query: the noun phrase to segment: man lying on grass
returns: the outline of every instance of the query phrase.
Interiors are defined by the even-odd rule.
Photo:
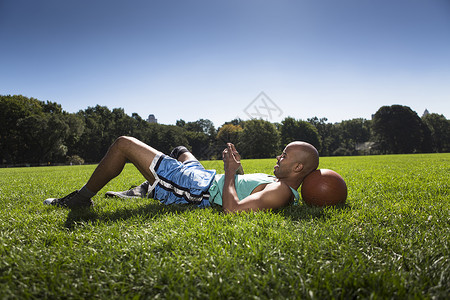
[[[244,175],[240,160],[240,156],[233,144],[229,143],[222,153],[223,157],[225,174],[216,174],[216,170],[206,170],[194,156],[184,147],[177,147],[172,152],[170,157],[134,138],[122,136],[113,143],[87,182],[81,189],[77,190],[62,198],[48,198],[43,203],[73,209],[93,206],[91,198],[111,180],[120,174],[124,167],[127,160],[132,162],[148,181],[136,189],[145,189],[147,194],[151,192],[151,197],[160,201],[164,204],[196,204],[200,207],[207,207],[212,203],[221,204],[225,212],[274,209],[289,205],[299,198],[297,190],[306,176],[318,167],[319,157],[316,148],[309,143],[296,141],[287,145],[281,155],[277,156],[277,163],[274,168],[275,177],[260,173]]]

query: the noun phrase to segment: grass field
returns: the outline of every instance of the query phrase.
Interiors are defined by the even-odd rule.
[[[302,204],[277,211],[224,215],[219,208],[199,210],[189,206],[163,206],[153,199],[131,200],[107,199],[102,196],[106,190],[123,190],[144,180],[132,165],[127,165],[123,173],[109,184],[93,199],[96,205],[91,211],[77,212],[42,205],[43,199],[52,196],[62,196],[83,185],[95,166],[82,166],[0,169],[0,299],[53,298],[101,298],[140,299],[144,298],[279,299],[317,299],[340,298],[448,299],[450,294],[449,211],[450,154],[411,155],[321,158],[320,167],[334,169],[345,178],[349,191],[348,205],[340,208],[313,208]],[[272,172],[275,159],[242,161],[246,172]],[[222,172],[222,162],[208,161],[204,165]]]

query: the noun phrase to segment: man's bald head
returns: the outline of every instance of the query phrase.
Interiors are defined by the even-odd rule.
[[[303,165],[303,172],[305,176],[311,172],[317,169],[319,164],[319,154],[316,148],[312,145],[306,142],[298,141],[294,141],[296,142],[292,142],[285,147],[295,151],[289,151],[294,154],[295,160]]]

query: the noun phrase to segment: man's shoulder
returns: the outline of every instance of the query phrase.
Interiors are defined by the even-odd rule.
[[[287,184],[283,182],[278,181],[271,183],[267,184],[261,192],[261,200],[266,203],[266,206],[272,208],[278,208],[287,205],[292,202],[293,198],[294,198],[290,188]]]
[[[278,180],[268,184],[267,186],[270,186],[270,188],[282,189],[289,190],[290,190],[290,189],[289,185],[282,181],[281,181]]]
[[[275,181],[277,182],[270,183],[265,186],[264,191],[271,192],[275,192],[279,193],[279,197],[285,196],[290,198],[292,195],[292,193],[291,189],[288,184],[285,183],[280,181]]]

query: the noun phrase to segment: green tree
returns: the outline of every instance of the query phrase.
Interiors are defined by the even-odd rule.
[[[176,121],[176,126],[183,128],[188,131],[195,132],[201,132],[206,134],[210,136],[215,136],[216,134],[216,130],[214,126],[213,122],[207,119],[200,119],[196,121],[192,122],[187,122],[181,119]]]
[[[336,125],[339,129],[341,143],[340,144],[340,148],[345,150],[346,154],[353,155],[357,154],[357,145],[361,144],[370,140],[370,121],[360,118],[355,119],[347,120],[341,122]]]
[[[280,128],[281,144],[286,145],[291,142],[296,141],[304,141],[314,145],[317,149],[321,149],[321,143],[319,134],[317,129],[309,122],[300,120],[296,120],[291,117],[287,117],[280,123]]]
[[[446,119],[444,115],[440,115],[435,113],[431,113],[422,117],[423,122],[427,125],[431,135],[432,151],[435,152],[450,152],[450,120]]]
[[[151,140],[148,139],[151,138],[152,134],[150,127],[150,123],[143,119],[136,113],[132,113],[132,116],[127,120],[130,122],[128,126],[132,127],[131,128],[131,131],[130,136],[136,137],[138,139],[148,144]]]
[[[41,107],[42,105],[42,112],[52,114],[62,114],[63,112],[62,106],[59,104],[55,102],[53,102],[47,101],[46,103],[42,102]]]
[[[215,144],[216,130],[214,126],[213,122],[207,119],[200,119],[196,121],[192,122],[186,122],[181,119],[176,121],[176,126],[183,128],[186,132],[185,135],[191,148],[191,152],[199,159],[208,159],[213,156],[215,156]]]
[[[220,127],[214,140],[212,141],[212,145],[210,149],[210,158],[216,159],[217,158],[221,158],[223,149],[226,147],[226,142],[230,142],[238,146],[239,144],[240,136],[243,130],[242,125],[235,125],[230,122],[226,122]]]
[[[18,120],[17,126],[21,133],[21,149],[18,154],[22,162],[39,163],[59,161],[64,161],[67,152],[67,148],[64,144],[65,139],[69,133],[69,127],[61,114],[35,114]]]
[[[229,124],[235,125],[244,128],[245,124],[246,121],[243,120],[239,118],[235,119],[234,119],[228,122],[225,122],[222,126]]]
[[[10,95],[6,96],[0,96],[0,163],[19,163],[19,152],[22,151],[21,144],[22,142],[20,129],[18,129],[17,124],[18,120],[25,118],[34,114],[38,114],[42,113],[42,102],[33,98],[28,98],[21,95],[15,95],[13,96]]]
[[[64,143],[67,147],[68,150],[67,155],[73,155],[78,154],[77,149],[77,145],[80,141],[85,129],[85,125],[84,120],[79,114],[64,114],[65,123],[68,125],[68,133],[65,139]]]
[[[275,157],[279,151],[279,134],[274,124],[261,119],[251,119],[253,120],[246,121],[241,135],[239,141],[238,148],[241,153],[243,158],[264,158]]]
[[[49,161],[56,162],[61,162],[65,160],[65,155],[68,149],[67,142],[76,140],[82,132],[82,124],[73,118],[73,116],[63,111],[61,105],[51,101],[44,102],[33,98],[29,98],[19,95],[12,96],[0,96],[0,150],[2,162],[23,163],[41,163]]]
[[[210,150],[211,144],[209,136],[206,134],[201,132],[189,131],[185,131],[184,135],[188,141],[188,145],[186,146],[190,147],[190,149],[191,153],[198,159],[209,159],[210,154]]]
[[[335,151],[340,147],[341,141],[341,137],[340,130],[337,124],[327,123],[328,119],[323,118],[314,117],[306,120],[313,125],[317,130],[322,144],[321,148],[318,148],[320,155],[327,156],[335,154]]]
[[[151,145],[162,152],[169,154],[174,147],[182,145],[190,147],[188,140],[186,136],[186,130],[177,126],[173,125],[167,125],[152,123],[149,127],[154,132],[153,137],[156,139],[148,142]]]
[[[217,140],[221,142],[220,143],[224,145],[225,143],[230,142],[236,145],[237,145],[239,141],[239,137],[243,130],[241,126],[239,125],[234,125],[230,123],[231,124],[226,124],[222,126],[219,130],[217,136]]]
[[[131,136],[133,131],[134,123],[134,119],[127,115],[124,110],[123,108],[114,108],[111,112],[112,123],[111,124],[111,131],[110,135],[116,138],[120,136]]]
[[[105,106],[96,105],[98,106],[88,108],[78,113],[84,120],[85,125],[85,129],[79,143],[77,145],[77,153],[88,162],[99,162],[117,136],[113,131],[114,118],[112,112]]]
[[[377,144],[377,148],[383,153],[409,153],[422,152],[427,140],[427,132],[424,131],[425,126],[419,116],[407,106],[395,105],[390,106],[383,106],[374,114],[372,127],[373,133],[373,139]]]

